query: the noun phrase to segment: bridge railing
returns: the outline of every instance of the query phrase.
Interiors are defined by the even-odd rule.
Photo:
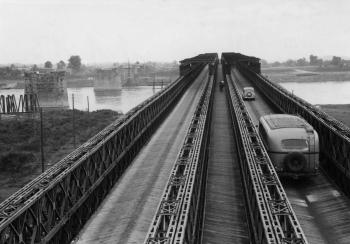
[[[210,122],[211,118],[214,77],[214,71],[210,76],[206,77],[206,85],[202,92],[183,143],[173,167],[169,178],[156,212],[145,241],[146,244],[195,243],[200,243],[201,233],[201,226],[203,219],[203,215],[205,188],[208,156],[207,151],[207,147],[209,140]],[[211,64],[212,67],[217,64]]]
[[[204,72],[205,63],[201,63],[194,66],[192,70],[172,83],[166,88],[144,102],[110,125],[59,162],[0,204],[0,243],[69,243],[79,231],[90,216],[99,205],[139,151],[187,88],[200,72]]]
[[[256,73],[244,65],[240,64],[238,67],[240,72],[247,78],[252,81],[273,104],[282,111],[286,113],[300,115],[313,126],[318,133],[320,140],[320,150],[322,154],[326,155],[326,160],[322,160],[322,166],[326,172],[333,176],[333,180],[338,184],[347,195],[350,195],[350,128],[328,115],[304,100],[296,96],[279,85],[270,81],[265,77]]]
[[[235,82],[235,77],[227,75],[226,80],[227,87],[226,91],[230,109],[234,132],[237,142],[237,146],[241,169],[248,213],[248,221],[250,229],[251,243],[297,243],[299,244],[308,243],[280,181],[260,138],[242,99]]]

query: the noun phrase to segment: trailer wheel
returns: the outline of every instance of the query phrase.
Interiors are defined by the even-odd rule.
[[[290,153],[286,156],[284,161],[286,166],[287,170],[294,172],[299,172],[303,170],[305,168],[306,164],[306,160],[305,156],[301,153],[297,152],[293,152],[291,153]]]

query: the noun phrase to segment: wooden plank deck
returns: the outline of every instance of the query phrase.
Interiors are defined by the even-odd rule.
[[[206,196],[205,213],[203,227],[202,243],[218,244],[229,243],[250,243],[246,215],[243,191],[233,133],[230,122],[229,111],[224,92],[220,92],[218,87],[216,87],[213,108],[213,113],[210,136],[210,142]],[[219,65],[218,76],[218,82],[222,77],[221,68]]]
[[[93,244],[98,243],[102,244],[117,243],[121,244],[132,243],[143,243],[146,237],[147,232],[154,216],[165,186],[178,153],[182,145],[197,104],[200,98],[199,93],[204,87],[207,71],[207,67],[200,77],[190,86],[174,109],[171,112],[149,141],[139,153],[127,170],[108,195],[96,212],[89,220],[76,239],[74,243],[89,244]]]

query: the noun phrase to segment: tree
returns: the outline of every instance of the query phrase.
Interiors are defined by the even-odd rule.
[[[306,66],[307,64],[307,62],[305,58],[301,58],[297,60],[297,66]]]
[[[37,65],[35,64],[34,64],[31,70],[33,71],[37,71],[38,69]]]
[[[70,57],[68,61],[69,61],[68,68],[70,68],[75,71],[79,71],[81,67],[81,60],[80,56],[76,55],[74,57],[74,55]]]
[[[46,61],[44,65],[45,68],[52,68],[53,66],[51,62],[50,61]]]
[[[331,63],[332,64],[337,66],[341,65],[342,61],[341,57],[335,56],[333,56]]]
[[[281,66],[281,63],[277,61],[276,61],[272,63],[272,67],[276,67]]]
[[[260,62],[262,66],[267,66],[268,64],[267,60],[263,59],[261,59]]]
[[[292,60],[293,59],[289,59],[285,62],[286,66],[295,66],[296,65],[296,61]]]
[[[310,65],[317,65],[318,61],[318,57],[314,55],[310,55],[309,57],[310,61]]]
[[[62,61],[59,61],[56,65],[58,70],[60,70],[65,69],[66,65],[64,61],[60,60]]]

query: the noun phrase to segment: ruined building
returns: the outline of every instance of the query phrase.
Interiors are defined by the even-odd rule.
[[[99,90],[114,89],[118,90],[122,88],[121,79],[121,78],[116,68],[112,68],[108,69],[100,69],[96,70],[96,75],[94,83],[94,86],[95,90]]]
[[[68,102],[67,85],[64,79],[65,73],[64,71],[50,71],[44,72],[32,71],[25,73],[25,94],[36,94],[38,98],[40,106],[46,108],[50,107],[51,108],[68,108],[69,106]]]

